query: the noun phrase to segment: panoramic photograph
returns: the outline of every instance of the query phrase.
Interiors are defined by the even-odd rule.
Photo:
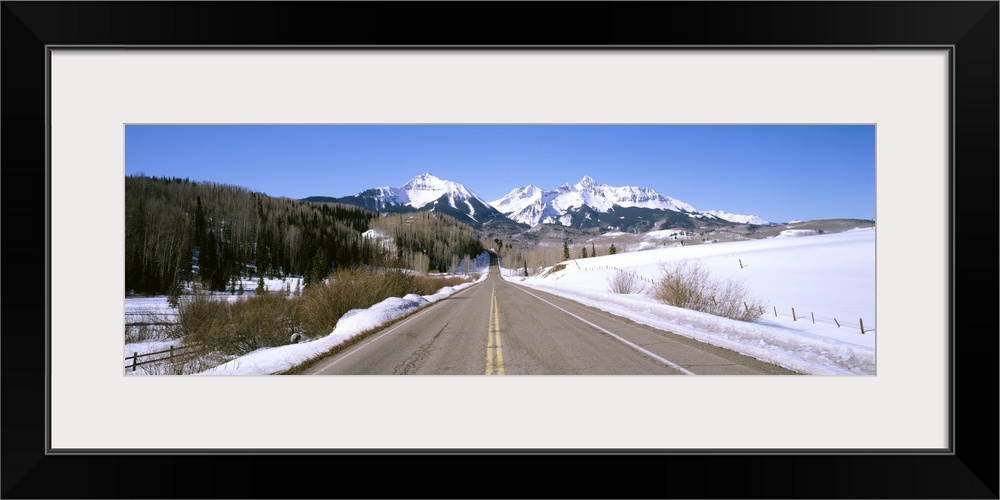
[[[876,376],[876,129],[875,125],[147,125],[125,125],[124,220],[124,375],[644,375],[781,375]]]

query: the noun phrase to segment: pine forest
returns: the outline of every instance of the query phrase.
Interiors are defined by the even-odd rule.
[[[266,277],[302,276],[305,284],[324,279],[335,269],[390,264],[421,272],[454,270],[460,262],[476,256],[483,251],[482,244],[472,228],[444,214],[422,213],[383,216],[357,207],[327,203],[311,203],[288,198],[272,197],[236,186],[174,178],[140,176],[125,177],[125,291],[143,295],[175,293],[187,283],[197,282],[211,290],[224,291],[242,277]],[[392,245],[365,235],[370,228],[376,230],[369,233],[391,236]]]

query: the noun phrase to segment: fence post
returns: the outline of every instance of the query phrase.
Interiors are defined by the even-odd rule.
[[[861,318],[859,318],[860,327],[861,329],[861,333],[863,334],[865,333],[863,325],[863,319]]]
[[[794,308],[791,308],[793,319],[793,321],[797,321],[797,319]]]
[[[776,306],[772,306],[774,307],[774,311],[775,317],[779,317],[778,316],[776,309]]]
[[[742,270],[744,267],[742,263],[742,261],[743,260],[739,259],[738,258],[740,267]]]
[[[133,362],[132,369],[133,373],[136,369],[137,363],[137,352],[134,352],[133,355]]]
[[[173,363],[174,359],[174,347],[172,344],[170,347],[169,358],[169,362],[172,363]]]
[[[839,329],[841,326],[838,320],[834,317],[834,320],[838,327]]]
[[[750,314],[748,306],[746,302],[744,300],[743,304],[744,302],[745,309],[747,314]]]
[[[812,322],[814,325],[815,323],[815,317],[813,312],[811,312]]]

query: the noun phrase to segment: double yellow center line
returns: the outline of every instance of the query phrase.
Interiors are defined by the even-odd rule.
[[[491,296],[491,306],[488,336],[486,360],[486,375],[504,375],[503,357],[500,328],[499,323],[499,315],[495,291],[496,287],[494,283]]]

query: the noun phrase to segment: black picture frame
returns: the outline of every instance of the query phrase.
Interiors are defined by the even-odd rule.
[[[2,345],[2,493],[4,498],[299,498],[317,496],[402,498],[431,497],[778,498],[997,498],[997,327],[994,315],[975,306],[981,296],[994,297],[996,239],[978,227],[992,223],[997,212],[998,130],[998,25],[1000,2],[670,2],[570,3],[98,2],[6,2],[2,3],[2,96],[5,245],[4,310]],[[702,453],[679,455],[631,453],[404,453],[374,452],[351,455],[222,453],[49,454],[47,448],[47,296],[49,239],[47,213],[47,46],[124,46],[318,46],[524,47],[594,47],[737,46],[950,47],[952,63],[951,271],[952,445],[949,453],[786,453],[764,454]],[[468,491],[462,478],[490,477],[481,490]],[[363,469],[387,475],[374,485],[357,477]]]

